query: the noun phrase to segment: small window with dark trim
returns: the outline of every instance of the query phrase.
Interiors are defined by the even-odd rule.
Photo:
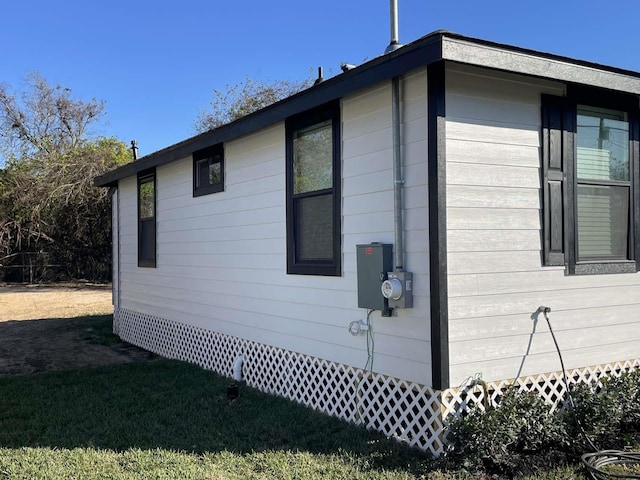
[[[156,178],[155,171],[142,173],[138,177],[138,186],[137,190],[138,208],[138,267],[156,267]]]
[[[543,218],[544,245],[543,256],[545,265],[566,265],[568,274],[629,273],[640,270],[640,213],[639,208],[640,184],[638,176],[640,129],[637,101],[623,96],[592,91],[587,91],[565,98],[545,95],[542,99],[543,127]]]
[[[340,114],[339,103],[335,102],[291,118],[286,120],[286,176],[287,198],[287,272],[291,274],[332,275],[336,276],[341,275],[341,263],[340,138]]]
[[[224,191],[224,151],[222,143],[193,153],[193,197],[200,196]]]

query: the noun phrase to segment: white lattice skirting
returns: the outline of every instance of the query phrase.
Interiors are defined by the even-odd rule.
[[[116,309],[114,313],[114,328],[123,340],[168,358],[190,362],[228,377],[232,377],[234,360],[242,354],[244,360],[243,377],[248,385],[268,393],[278,395],[347,421],[380,431],[386,435],[437,455],[443,451],[447,416],[456,414],[484,401],[485,390],[471,386],[438,391],[416,383],[305,355],[124,309]],[[565,389],[560,371],[506,381],[490,383],[486,387],[490,401],[495,401],[509,385],[518,385],[520,390],[537,391],[554,406],[562,399]],[[571,382],[599,382],[604,376],[617,375],[626,370],[640,367],[640,358],[620,363],[573,370],[567,373]]]

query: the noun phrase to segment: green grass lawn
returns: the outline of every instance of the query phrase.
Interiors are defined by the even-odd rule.
[[[358,428],[277,397],[270,396],[241,385],[239,398],[230,403],[225,396],[229,380],[194,366],[175,361],[160,360],[106,367],[93,370],[59,372],[0,379],[0,479],[272,479],[403,479],[424,478],[445,480],[477,478],[461,471],[437,472],[438,464],[426,454],[384,438],[381,434]],[[539,474],[536,479],[585,478],[566,469]]]

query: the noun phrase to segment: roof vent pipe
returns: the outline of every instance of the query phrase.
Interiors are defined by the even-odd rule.
[[[313,85],[317,85],[323,82],[324,80],[322,67],[318,67],[318,76],[314,82]]]
[[[132,152],[133,161],[136,161],[138,158],[138,149],[137,142],[136,140],[132,140],[130,149]]]
[[[398,33],[398,9],[397,0],[390,0],[390,43],[385,50],[385,54],[389,53],[394,51],[402,46],[399,42]]]

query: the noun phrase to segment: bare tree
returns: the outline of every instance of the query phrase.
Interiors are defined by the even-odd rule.
[[[233,85],[227,85],[224,91],[214,89],[214,97],[210,104],[210,110],[200,112],[194,124],[196,132],[204,132],[224,125],[290,96],[310,86],[311,80],[293,81],[282,80],[271,83],[267,83],[247,77],[243,82]]]
[[[11,93],[7,85],[0,84],[0,137],[5,155],[10,159],[21,159],[38,155],[55,155],[78,146],[79,142],[86,138],[89,128],[97,122],[104,114],[104,102],[93,99],[88,102],[71,98],[71,90],[58,85],[52,87],[39,73],[33,72],[27,78],[27,89],[18,96]]]
[[[110,264],[110,220],[108,191],[93,186],[92,181],[95,176],[131,159],[126,144],[114,138],[91,137],[91,129],[104,116],[104,103],[93,99],[88,102],[73,98],[69,89],[58,86],[52,87],[37,73],[28,77],[27,89],[18,95],[11,94],[7,85],[0,85],[0,147],[6,158],[4,168],[0,169],[0,256],[27,251],[45,253],[56,262],[67,266],[67,276],[97,279],[108,277]]]

